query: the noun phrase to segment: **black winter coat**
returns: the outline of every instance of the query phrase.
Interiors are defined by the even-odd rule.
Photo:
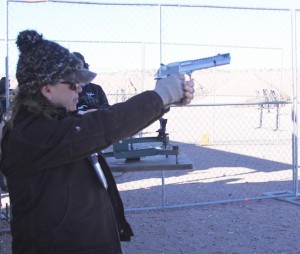
[[[106,148],[117,141],[134,134],[152,123],[163,115],[164,111],[161,98],[153,91],[147,91],[130,99],[126,102],[113,105],[107,110],[100,110],[80,116],[72,116],[68,115],[57,120],[50,120],[32,115],[25,111],[18,116],[12,129],[5,126],[1,147],[3,152],[0,166],[7,178],[12,210],[11,228],[13,241],[13,254],[20,254],[85,254],[115,254],[122,253],[119,240],[129,240],[133,234],[130,226],[125,219],[123,205],[113,177],[104,158],[100,156],[99,160],[108,181],[108,191],[105,190],[98,180],[88,159],[89,155]]]

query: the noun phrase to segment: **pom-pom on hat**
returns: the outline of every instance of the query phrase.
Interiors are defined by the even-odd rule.
[[[83,67],[82,62],[65,48],[55,42],[43,39],[43,35],[31,30],[26,30],[19,33],[16,43],[20,52],[17,68],[16,75],[19,87],[26,86],[30,88],[33,92],[37,92],[43,85],[50,84],[54,84],[61,81],[65,81],[78,84],[88,84],[96,77],[96,73],[91,72]]]

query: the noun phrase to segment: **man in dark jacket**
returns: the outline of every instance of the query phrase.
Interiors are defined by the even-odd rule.
[[[4,123],[4,115],[6,111],[6,77],[2,77],[0,81],[0,141],[2,137],[2,130]],[[3,192],[7,192],[7,187],[5,177],[3,174],[1,168],[0,170],[0,187]],[[0,149],[0,155],[1,153],[1,147]]]
[[[91,109],[107,109],[109,106],[108,100],[104,91],[101,86],[93,83],[90,83],[85,85],[82,89],[82,91],[79,95],[79,102],[77,105],[78,110],[83,111],[85,111]],[[86,63],[84,56],[81,53],[77,52],[73,52],[74,55],[80,59],[83,63],[83,67],[89,70],[89,65],[90,64]]]
[[[12,209],[11,229],[13,254],[122,254],[120,241],[129,241],[133,235],[132,229],[125,218],[123,204],[113,177],[104,158],[99,153],[99,158],[91,163],[91,156],[121,139],[132,135],[160,118],[166,111],[170,104],[180,101],[183,106],[192,100],[194,91],[192,81],[184,81],[177,75],[156,81],[154,90],[141,93],[124,102],[110,106],[108,110],[97,110],[83,115],[75,114],[78,95],[82,90],[80,84],[90,83],[97,74],[83,68],[82,62],[65,48],[54,42],[43,39],[43,36],[32,30],[26,30],[19,34],[16,43],[20,52],[17,68],[18,92],[14,98],[11,118],[4,126],[1,145],[3,155],[0,162],[0,167],[6,176]],[[100,170],[103,174],[101,180],[97,176]]]

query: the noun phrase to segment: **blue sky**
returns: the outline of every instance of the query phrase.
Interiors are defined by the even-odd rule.
[[[194,8],[184,12],[179,8],[167,12],[163,17],[167,24],[164,28],[164,42],[190,43],[195,44],[200,41],[204,44],[211,45],[218,44],[218,48],[210,47],[200,47],[182,46],[180,50],[169,48],[164,50],[163,61],[168,62],[173,62],[180,59],[185,60],[190,59],[197,55],[201,56],[212,55],[218,51],[225,50],[220,53],[239,52],[240,48],[230,47],[237,45],[268,48],[266,57],[264,58],[277,65],[280,61],[282,52],[280,49],[290,47],[289,32],[286,28],[290,23],[288,11],[282,15],[264,12],[263,16],[260,12],[241,12],[242,25],[237,24],[238,11],[207,9],[198,18]],[[158,24],[158,15],[157,8],[129,8],[112,6],[104,9],[94,8],[90,5],[71,5],[66,9],[61,9],[62,5],[51,3],[19,4],[12,2],[9,6],[9,15],[10,19],[9,28],[9,39],[15,39],[19,31],[30,28],[43,33],[46,39],[57,40],[98,40],[132,42],[142,40],[148,42],[158,42],[159,35],[157,30]],[[118,67],[123,68],[120,56],[127,54],[131,61],[125,64],[135,66],[140,65],[140,58],[131,57],[140,53],[143,47],[140,43],[130,44],[114,45],[114,52],[110,52],[111,44],[101,44],[101,51],[98,44],[89,44],[79,43],[60,42],[72,51],[81,51],[88,57],[90,64],[101,70],[106,66],[110,68]],[[300,9],[300,0],[190,0],[161,0],[155,1],[147,0],[141,1],[119,0],[115,3],[175,4],[242,7],[249,8],[281,8],[286,9],[293,8]],[[247,63],[251,61],[257,65],[257,61],[251,56],[253,50],[234,55],[237,63],[241,55],[241,63],[248,54]],[[17,49],[13,44],[10,48],[10,62],[13,70],[17,56]],[[0,66],[0,75],[4,69],[5,45],[1,43],[0,55],[1,59]],[[147,44],[146,58],[158,49]],[[160,60],[155,57],[152,63],[146,63],[151,67],[156,66]],[[0,39],[4,39],[5,29],[4,24],[0,29]],[[5,1],[0,1],[1,13],[5,12]],[[211,19],[215,12],[219,12],[218,20]],[[111,3],[115,1],[100,1],[94,0],[90,2],[102,2]],[[5,15],[3,15],[1,24],[5,23]],[[174,37],[178,34],[178,28],[181,32],[181,36]],[[193,35],[193,31],[205,31],[205,33],[198,32]],[[256,49],[256,54],[260,54],[260,50]],[[271,34],[266,37],[266,30]],[[202,20],[208,20],[205,25]],[[68,32],[62,27],[68,27]],[[114,16],[114,11],[119,14]],[[103,63],[98,63],[100,58]],[[148,30],[145,34],[145,26]],[[233,34],[228,37],[228,33]],[[223,49],[220,45],[224,45]]]

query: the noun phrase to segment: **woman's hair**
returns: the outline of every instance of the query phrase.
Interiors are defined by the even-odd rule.
[[[27,86],[19,86],[16,94],[12,102],[12,114],[10,120],[10,126],[12,127],[17,117],[21,110],[25,110],[30,113],[38,116],[42,116],[49,119],[53,119],[57,118],[59,112],[61,112],[61,108],[54,104],[49,101],[46,97],[42,95],[41,91],[34,91]]]

